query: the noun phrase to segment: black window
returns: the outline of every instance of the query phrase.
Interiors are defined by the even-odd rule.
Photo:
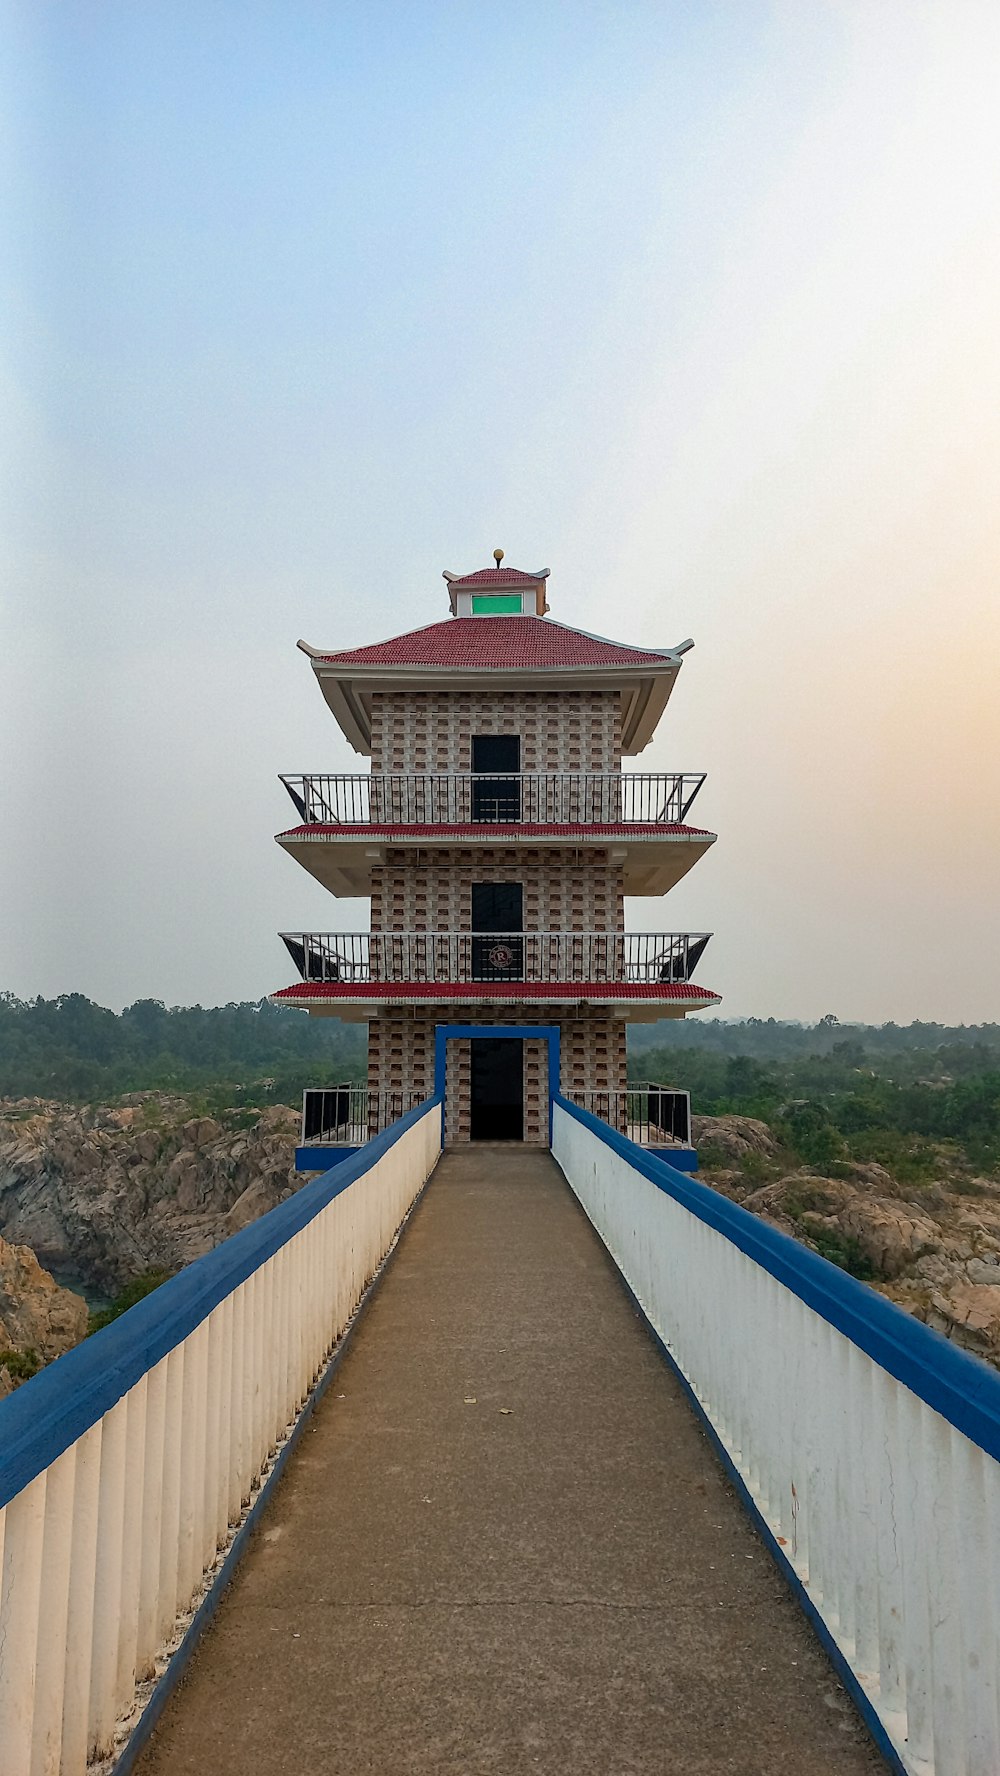
[[[488,735],[472,737],[472,820],[499,823],[517,821],[521,816],[521,786],[519,781],[521,745],[519,736]]]

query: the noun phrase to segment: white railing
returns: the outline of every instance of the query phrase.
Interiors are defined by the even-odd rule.
[[[431,1099],[394,1128],[190,1266],[114,1324],[61,1358],[0,1405],[0,1770],[3,1776],[83,1776],[89,1760],[111,1754],[140,1683],[153,1675],[157,1659],[220,1561],[276,1450],[285,1438],[440,1152],[441,1103]]]
[[[301,1143],[305,1146],[361,1146],[423,1101],[424,1093],[408,1090],[372,1090],[364,1083],[345,1082],[334,1086],[304,1089],[301,1128]]]
[[[641,1146],[671,1146],[691,1149],[691,1113],[690,1092],[653,1083],[636,1082],[621,1090],[573,1090],[566,1093],[569,1100]]]
[[[335,982],[460,982],[522,980],[528,982],[621,982],[645,984],[688,980],[710,938],[706,933],[538,932],[483,933],[426,931],[418,932],[326,933],[281,933],[282,939],[303,980]]]
[[[367,775],[281,774],[281,779],[305,824],[339,825],[602,824],[682,824],[705,779],[705,773],[658,774],[623,772],[489,773],[372,773]]]
[[[912,1776],[997,1776],[1000,1766],[1000,1375],[949,1344],[881,1296],[709,1189],[692,1182],[565,1101],[555,1100],[552,1152],[712,1428],[772,1542],[871,1723]]]

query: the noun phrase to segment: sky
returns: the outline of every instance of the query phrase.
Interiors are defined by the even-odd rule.
[[[634,768],[708,771],[696,814],[720,839],[667,900],[628,903],[630,928],[714,931],[698,977],[723,995],[723,1016],[974,1022],[999,1018],[1000,662],[1000,8],[987,0],[785,0],[781,3],[436,1],[0,0],[3,233],[1,337],[0,987],[23,997],[79,991],[116,1009],[142,996],[202,1005],[257,998],[289,981],[279,929],[365,929],[367,902],[334,901],[272,843],[290,812],[277,772],[365,770],[334,722],[296,645],[359,646],[447,615],[442,569],[547,565],[553,617],[640,646],[696,639],[659,732]]]

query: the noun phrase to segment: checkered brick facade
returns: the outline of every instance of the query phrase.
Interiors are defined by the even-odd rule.
[[[440,692],[377,692],[372,695],[372,772],[469,772],[472,767],[472,739],[473,735],[520,735],[522,772],[611,772],[621,769],[621,698],[617,691],[503,692],[493,695],[455,690]]]
[[[561,1027],[560,1085],[564,1091],[617,1090],[625,1087],[626,1039],[624,1021],[588,1014],[567,1018],[565,1004],[534,1006],[520,1017],[486,1003],[480,1008],[463,1006],[459,1021],[507,1026],[553,1024]],[[405,1010],[381,1016],[369,1025],[369,1085],[375,1090],[431,1094],[434,1080],[435,1019]],[[529,1144],[548,1145],[548,1047],[544,1039],[526,1039],[524,1043],[524,1137]],[[470,1042],[459,1040],[449,1046],[446,1140],[451,1144],[468,1142],[470,1135]]]
[[[607,850],[503,846],[387,851],[385,865],[372,872],[371,931],[470,931],[474,882],[522,882],[523,888],[524,929],[528,931],[618,931],[624,929],[622,866],[612,864]]]
[[[521,740],[521,769],[525,772],[607,772],[621,769],[620,695],[609,690],[488,694],[458,690],[441,692],[387,692],[374,694],[372,701],[372,771],[469,772],[475,734],[518,734]],[[509,845],[494,847],[429,847],[425,850],[389,850],[372,877],[371,930],[376,931],[470,931],[474,882],[521,881],[525,931],[615,931],[624,929],[622,871],[606,850]],[[617,1090],[625,1085],[625,1027],[623,1021],[584,1011],[568,1017],[566,1004],[532,1006],[520,1014],[510,1006],[463,1006],[459,1022],[512,1025],[558,1024],[561,1029],[561,1083],[564,1090]],[[413,1009],[387,1011],[369,1025],[369,1086],[375,1091],[432,1091],[435,1018]],[[528,1038],[524,1044],[524,1135],[528,1143],[548,1145],[548,1053],[545,1041]],[[470,1139],[470,1046],[467,1040],[450,1046],[445,1137],[450,1144]]]

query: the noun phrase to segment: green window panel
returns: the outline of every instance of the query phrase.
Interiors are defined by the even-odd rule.
[[[472,614],[490,615],[522,614],[522,601],[521,594],[488,595],[483,596],[472,595]]]

